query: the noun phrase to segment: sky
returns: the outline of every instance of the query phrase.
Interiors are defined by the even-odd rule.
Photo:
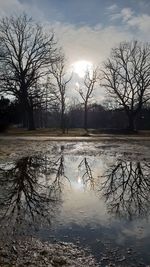
[[[35,20],[44,24],[54,30],[59,45],[62,46],[68,61],[68,64],[72,64],[77,61],[84,60],[91,62],[95,65],[99,64],[109,56],[111,48],[116,46],[120,41],[131,40],[150,41],[150,0],[0,0],[0,17],[12,14],[25,12]]]

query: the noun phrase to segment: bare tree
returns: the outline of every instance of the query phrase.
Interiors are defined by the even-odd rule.
[[[128,42],[120,43],[120,45],[112,50],[111,56],[104,64],[104,70],[102,70],[103,75],[102,84],[107,90],[112,98],[114,98],[120,106],[122,106],[127,116],[128,120],[128,127],[131,132],[135,129],[135,121],[143,106],[150,98],[150,44],[142,44],[136,41],[133,42]]]
[[[150,205],[150,183],[149,178],[150,164],[147,162],[133,162],[118,160],[115,165],[110,166],[104,175],[104,181],[102,182],[100,191],[102,191],[104,197],[107,204],[108,210],[110,213],[114,213],[117,216],[122,217],[126,217],[131,220],[136,217],[147,216]]]
[[[41,127],[46,127],[47,129],[49,122],[49,117],[51,112],[58,112],[59,114],[59,105],[57,97],[53,94],[54,86],[51,80],[51,77],[47,76],[47,78],[41,83],[37,83],[36,88],[34,88],[34,108],[35,106],[36,121],[35,119],[36,123],[38,118],[38,123],[40,126]],[[55,121],[55,118],[54,119]]]
[[[72,78],[72,74],[67,77],[68,76],[66,71],[65,60],[64,56],[62,54],[60,57],[61,59],[53,64],[52,64],[51,68],[51,72],[53,75],[55,81],[53,87],[53,94],[56,98],[58,101],[60,105],[60,112],[61,116],[60,121],[60,126],[62,130],[62,133],[65,133],[65,119],[66,101],[66,91],[68,83],[70,82]]]
[[[81,87],[79,87],[79,93],[83,101],[84,109],[84,128],[87,132],[88,124],[87,126],[88,116],[88,108],[89,100],[93,97],[93,93],[96,85],[97,85],[98,77],[98,67],[97,67],[90,70],[87,69],[84,79],[84,84],[83,88]]]
[[[17,17],[7,17],[3,18],[0,22],[0,51],[3,51],[0,55],[1,73],[0,79],[2,84],[1,87],[1,91],[8,94],[15,96],[20,102],[22,106],[22,110],[23,114],[27,112],[28,118],[29,130],[35,129],[34,122],[33,113],[34,91],[33,89],[38,80],[42,79],[47,73],[49,65],[57,60],[55,44],[54,37],[53,33],[46,34],[43,29],[40,25],[33,22],[31,18],[28,18],[25,14]]]

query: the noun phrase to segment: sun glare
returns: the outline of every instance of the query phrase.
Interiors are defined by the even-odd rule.
[[[78,61],[72,64],[73,70],[74,73],[78,74],[79,77],[82,78],[85,76],[86,71],[91,69],[93,65],[91,62],[84,60],[80,60],[82,61]]]

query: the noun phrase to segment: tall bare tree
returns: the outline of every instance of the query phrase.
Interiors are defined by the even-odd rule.
[[[83,101],[84,109],[84,128],[87,132],[88,124],[87,126],[88,116],[88,108],[89,100],[93,97],[93,93],[97,84],[97,83],[99,76],[98,71],[98,67],[94,68],[89,70],[87,69],[84,79],[84,86],[79,87],[79,91],[78,91]]]
[[[70,82],[72,78],[72,74],[68,76],[66,71],[65,60],[64,56],[62,55],[60,60],[55,62],[51,67],[51,71],[53,75],[54,79],[53,92],[54,95],[58,101],[60,105],[60,112],[61,116],[60,121],[60,126],[62,130],[62,133],[65,133],[65,119],[66,101],[66,91],[68,83]]]
[[[150,98],[150,43],[143,44],[136,41],[132,42],[126,42],[120,43],[120,45],[112,50],[110,58],[104,63],[104,70],[102,70],[103,75],[102,84],[107,90],[112,98],[114,98],[120,106],[122,106],[127,116],[128,120],[128,127],[131,132],[135,129],[135,121],[143,106]]]
[[[0,51],[3,51],[0,55],[1,73],[0,79],[2,84],[1,87],[1,91],[14,96],[21,102],[22,108],[23,113],[27,113],[28,117],[28,127],[30,131],[36,127],[34,125],[33,110],[34,95],[33,91],[34,85],[42,78],[46,75],[49,65],[57,60],[56,51],[56,44],[54,40],[54,34],[52,33],[46,34],[43,29],[39,24],[34,23],[32,19],[27,17],[24,13],[23,15],[16,17],[7,17],[3,18],[0,22]]]

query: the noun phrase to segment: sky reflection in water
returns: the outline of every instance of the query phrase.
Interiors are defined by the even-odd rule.
[[[122,157],[118,157],[112,155],[100,153],[95,156],[82,153],[76,154],[71,154],[65,151],[65,147],[61,146],[52,153],[48,152],[40,155],[26,157],[19,159],[15,162],[10,162],[0,165],[0,207],[1,211],[0,218],[1,228],[3,232],[2,236],[6,232],[7,236],[13,234],[15,237],[21,234],[34,233],[38,230],[37,234],[40,238],[47,239],[55,238],[67,241],[77,241],[92,248],[93,252],[98,255],[98,250],[103,250],[106,243],[113,246],[120,246],[126,248],[133,245],[137,252],[143,254],[146,262],[150,260],[150,255],[148,250],[150,233],[149,221],[150,201],[150,163],[144,160],[137,161],[127,160]]]

